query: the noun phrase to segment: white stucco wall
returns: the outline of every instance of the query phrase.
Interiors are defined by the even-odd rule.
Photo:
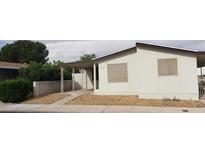
[[[197,66],[196,57],[190,54],[186,53],[182,53],[174,50],[170,52],[165,50],[166,49],[138,47],[136,53],[136,50],[129,54],[126,53],[120,56],[114,57],[103,61],[99,63],[99,89],[95,91],[95,94],[120,95],[137,95],[141,98],[159,99],[166,98],[173,98],[175,97],[179,99],[188,99],[198,100],[198,87],[197,70]],[[114,64],[117,63],[128,63],[128,83],[108,83],[107,74],[107,64]],[[177,58],[178,68],[178,76],[158,76],[158,59],[165,59],[167,58]]]
[[[188,99],[198,100],[198,89],[197,66],[197,61],[196,57],[191,54],[187,53],[183,53],[179,51],[175,50],[169,51],[167,53],[166,49],[152,48],[139,47],[137,51],[137,62],[136,60],[137,65],[138,75],[136,76],[137,86],[137,90],[140,98],[155,98],[159,99],[166,98],[173,98],[175,97],[181,99]],[[176,58],[178,65],[178,75],[174,76],[158,76],[158,59],[165,59],[167,58]]]
[[[83,74],[81,73],[74,73],[74,79],[75,83],[74,81],[75,85],[75,90],[80,90],[82,87],[83,83],[82,79],[83,75],[82,77]]]
[[[93,79],[92,75],[93,77],[92,72],[92,68],[90,69],[85,69],[85,73],[84,82],[85,84],[84,85],[85,87],[83,88],[88,89],[93,89],[94,88],[93,83]]]
[[[105,61],[100,62],[98,66],[99,70],[99,89],[95,91],[96,94],[119,95],[123,95],[121,94],[128,95],[137,95],[137,89],[134,83],[137,81],[135,81],[136,71],[137,71],[136,68],[136,49],[131,49],[133,50],[129,52],[129,54],[126,53],[120,56],[115,56],[115,57],[110,59],[106,59]],[[116,64],[118,63],[127,63],[128,71],[128,82],[109,83],[108,81],[107,70],[107,65],[110,64]]]
[[[83,89],[87,89],[88,90],[93,89],[93,85],[92,74],[92,68],[90,69],[83,69],[82,68],[81,73],[76,73],[74,74],[75,82],[75,90]]]

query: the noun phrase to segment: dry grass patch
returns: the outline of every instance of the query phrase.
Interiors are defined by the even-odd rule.
[[[68,97],[68,94],[54,93],[56,94],[51,94],[39,97],[34,97],[23,102],[21,103],[26,104],[51,104],[57,101],[66,97],[67,95]]]
[[[79,105],[121,105],[140,106],[146,106],[165,107],[205,107],[205,104],[199,101],[181,101],[163,100],[145,99],[139,99],[135,96],[109,96],[93,95],[87,94],[81,96],[66,103],[68,106],[68,104]]]

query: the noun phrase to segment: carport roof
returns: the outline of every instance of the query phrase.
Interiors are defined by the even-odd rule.
[[[73,68],[79,68],[80,69],[89,68],[93,67],[94,61],[92,60],[90,61],[81,61],[71,62],[65,63],[62,65],[67,66]]]
[[[17,63],[2,61],[0,61],[0,68],[7,69],[17,69],[24,68],[28,66],[27,64]]]

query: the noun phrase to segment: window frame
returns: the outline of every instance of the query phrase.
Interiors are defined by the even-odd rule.
[[[158,76],[178,76],[179,71],[178,68],[178,59],[176,58],[159,58],[161,59],[157,59],[158,67]],[[165,69],[160,67],[164,67],[162,66],[167,67],[167,73],[163,73],[160,71],[164,71],[161,69]],[[171,64],[173,60],[177,63],[174,63],[174,65],[175,66],[171,66],[170,62]],[[176,67],[174,68],[175,70],[173,71],[173,69],[173,68],[171,67]],[[172,72],[174,72],[173,74]],[[164,63],[166,64],[163,64]]]

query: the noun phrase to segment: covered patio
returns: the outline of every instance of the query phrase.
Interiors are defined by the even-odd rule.
[[[72,68],[72,88],[73,92],[75,90],[96,90],[98,87],[98,65],[92,60],[90,61],[79,61],[67,63],[64,63],[61,68],[61,92],[64,92],[64,67],[67,67]]]

